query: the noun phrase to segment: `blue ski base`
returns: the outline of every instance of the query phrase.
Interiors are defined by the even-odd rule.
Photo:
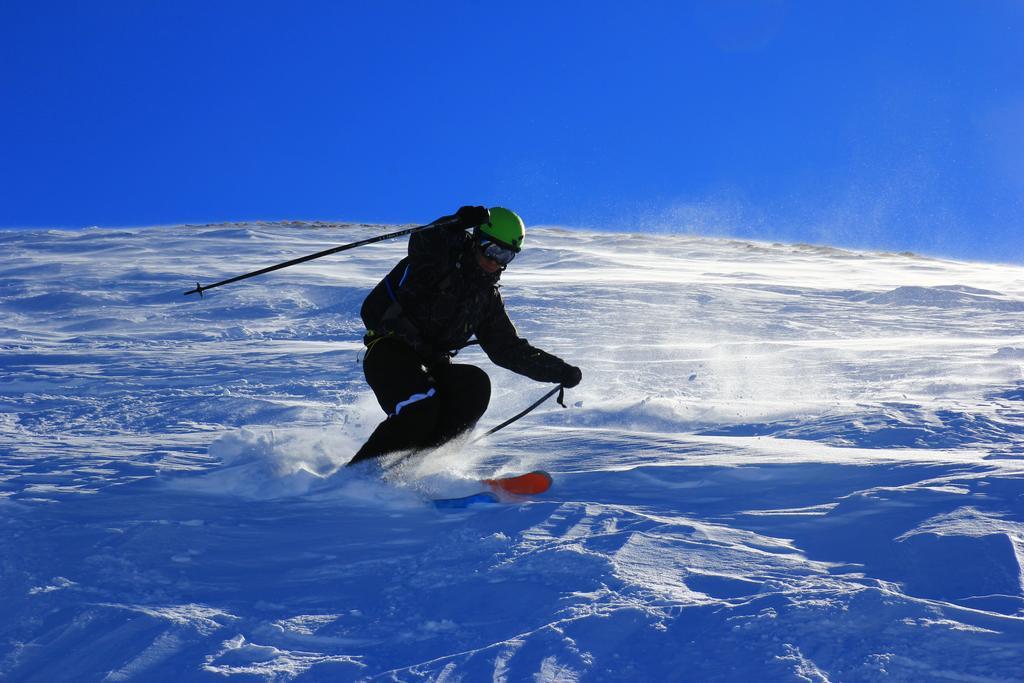
[[[478,493],[463,497],[444,499],[437,499],[433,500],[433,505],[439,509],[463,509],[471,506],[486,505],[494,505],[500,502],[498,496],[493,493],[488,491]]]

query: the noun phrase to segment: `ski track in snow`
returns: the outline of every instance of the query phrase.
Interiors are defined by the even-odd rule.
[[[405,241],[378,244],[186,298],[186,289],[374,234],[385,227],[318,223],[251,223],[157,228],[0,232],[0,612],[0,679],[24,681],[292,680],[329,681],[1024,681],[1024,268],[815,247],[698,238],[536,229],[503,280],[506,304],[523,337],[583,367],[584,383],[567,393],[568,410],[550,404],[477,446],[453,447],[402,468],[386,484],[362,471],[338,470],[382,417],[359,368],[361,298],[404,252]],[[444,513],[427,506],[423,496],[472,493],[474,477],[539,468],[555,473],[551,492],[520,504]],[[477,349],[458,359],[483,365],[495,384],[483,429],[513,414],[548,388],[492,366]]]

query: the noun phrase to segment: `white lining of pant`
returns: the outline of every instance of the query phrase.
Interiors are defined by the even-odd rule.
[[[396,404],[393,415],[397,416],[403,407],[434,396],[435,394],[435,388],[431,387],[426,393],[420,393],[411,395],[408,399],[402,401]]]

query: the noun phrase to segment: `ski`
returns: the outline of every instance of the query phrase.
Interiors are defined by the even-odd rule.
[[[525,496],[541,494],[549,490],[552,484],[552,478],[550,474],[541,470],[537,470],[521,475],[488,479],[482,482],[494,492]]]
[[[509,497],[537,495],[545,492],[552,486],[552,477],[547,472],[539,470],[520,475],[481,480],[481,484],[487,486],[490,490],[455,498],[435,499],[431,502],[437,509],[464,509],[472,506],[491,505],[498,504],[502,502],[512,502]]]
[[[464,509],[472,506],[497,504],[500,502],[496,494],[488,491],[477,493],[467,496],[443,499],[434,499],[432,502],[434,506],[439,509]]]

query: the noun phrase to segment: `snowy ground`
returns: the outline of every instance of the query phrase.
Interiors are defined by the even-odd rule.
[[[250,224],[140,229],[0,233],[0,679],[21,681],[344,680],[457,681],[1024,681],[1024,269],[814,247],[677,237],[535,230],[504,279],[506,304],[524,337],[584,368],[584,383],[567,394],[568,410],[552,403],[479,445],[440,454],[387,484],[345,470],[335,473],[381,417],[358,367],[360,300],[404,250],[404,241],[383,243],[186,298],[185,289],[381,232],[383,227],[316,224]],[[463,492],[470,477],[539,468],[554,472],[555,488],[533,502],[443,513],[426,505],[423,495]],[[496,387],[484,428],[515,413],[549,389],[490,365],[478,349],[458,358],[487,368]]]

